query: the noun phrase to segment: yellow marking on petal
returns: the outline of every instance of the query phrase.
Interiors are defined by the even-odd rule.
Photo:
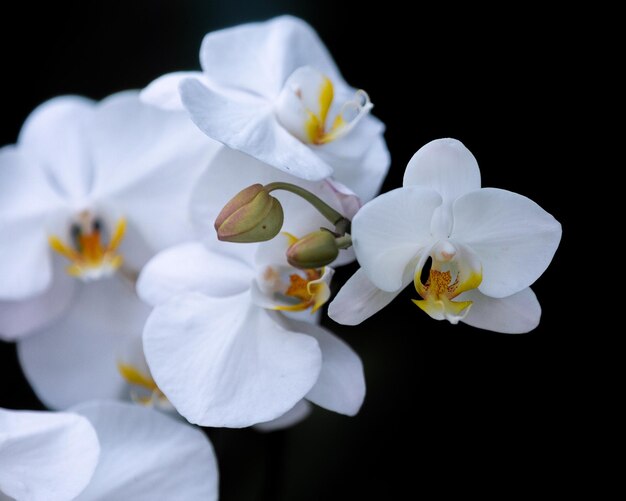
[[[332,103],[334,98],[334,90],[332,82],[329,78],[324,76],[322,83],[320,87],[319,102],[320,106],[320,113],[319,117],[322,128],[325,128],[326,120]]]
[[[119,269],[123,263],[124,261],[123,256],[120,255],[116,255],[112,257],[110,261],[110,265],[112,269]]]
[[[288,246],[290,246],[297,242],[298,242],[299,239],[297,237],[290,233],[286,232],[281,232],[281,234],[285,236],[288,240]]]
[[[308,117],[305,122],[304,126],[307,137],[311,143],[316,144],[318,143],[320,135],[321,135],[320,130],[324,131],[323,130],[323,125],[321,125],[318,117],[314,113],[307,109],[307,113]]]
[[[309,308],[311,305],[307,303],[302,302],[297,304],[289,305],[278,305],[273,307],[274,310],[281,311],[290,311],[294,312],[299,311],[303,311]]]
[[[298,303],[286,305],[278,305],[274,307],[275,310],[286,311],[302,311],[311,308],[311,313],[315,313],[318,309],[326,303],[330,297],[330,290],[328,286],[322,279],[325,270],[311,269],[306,269],[304,277],[294,273],[289,276],[290,283],[284,294],[285,296],[292,297],[298,300]]]
[[[338,114],[333,122],[332,129],[333,130],[335,130],[345,126],[347,124],[345,120],[341,114]]]
[[[79,278],[82,276],[83,272],[83,268],[76,264],[72,264],[66,267],[66,272],[71,276],[76,277],[74,278]]]
[[[457,316],[458,320],[464,316],[464,310],[469,309],[473,303],[472,301],[463,301],[457,302],[451,301],[446,297],[442,295],[439,299],[435,299],[430,295],[426,300],[412,300],[417,306],[433,318],[438,319],[442,319],[446,318],[452,322]]]
[[[331,129],[327,129],[324,122],[324,129],[320,135],[317,144],[325,144],[340,138],[349,133],[362,118],[367,115],[373,106],[366,92],[360,90],[357,92],[355,100],[345,102],[333,121]],[[354,116],[347,121],[344,115],[348,109],[352,109]]]
[[[309,283],[308,288],[310,292],[314,299],[314,303],[311,310],[311,313],[314,313],[327,302],[330,297],[330,289],[325,282],[320,281],[316,283],[314,282]]]
[[[131,398],[134,402],[139,404],[143,406],[150,406],[153,402],[153,396],[143,396],[131,395]]]
[[[142,387],[151,391],[160,391],[153,379],[149,376],[142,373],[135,367],[129,364],[118,362],[117,366],[119,372],[126,381],[130,384]]]
[[[412,300],[416,305],[434,319],[441,320],[446,319],[455,324],[466,315],[473,301],[451,301],[463,292],[477,288],[482,280],[482,272],[470,271],[465,279],[461,282],[462,270],[456,272],[453,281],[453,273],[450,269],[445,271],[435,268],[441,266],[441,262],[434,261],[426,283],[421,283],[421,269],[417,270],[414,279],[414,284],[417,292],[423,298],[419,300]],[[461,263],[453,263],[457,265]]]
[[[126,218],[121,218],[118,222],[110,242],[109,241],[108,250],[112,251],[116,250],[119,246],[125,234],[126,228]]]
[[[470,273],[467,279],[458,284],[452,296],[450,296],[450,300],[457,296],[466,291],[478,288],[482,281],[482,269],[480,272],[476,272]]]
[[[310,301],[311,295],[308,290],[309,276],[305,279],[298,274],[291,274],[289,278],[290,280],[290,284],[288,288],[285,292],[285,295],[299,299],[302,301]],[[310,270],[306,270],[307,275],[309,275]]]
[[[327,131],[326,123],[331,106],[334,99],[334,88],[332,82],[328,77],[324,76],[320,86],[318,99],[319,105],[319,115],[307,108],[306,110],[307,118],[304,125],[306,134],[311,143],[320,145],[332,141],[336,136],[336,129],[346,124],[341,114],[334,119],[331,131]]]
[[[52,249],[65,257],[70,260],[76,260],[80,257],[74,250],[68,247],[55,235],[51,235],[48,239],[49,244]]]
[[[315,70],[301,72],[297,69],[288,80],[285,87],[281,93],[276,113],[279,121],[291,133],[306,144],[322,145],[342,137],[351,131],[363,117],[369,113],[373,106],[366,92],[359,90],[354,95],[343,102],[337,102],[332,81],[329,77]]]
[[[322,135],[318,140],[318,144],[325,144],[331,142],[339,137],[343,135],[344,129],[348,126],[348,122],[344,119],[342,114],[338,114],[335,118],[332,125],[331,129],[327,132]]]
[[[431,271],[429,279],[426,285],[429,288],[429,292],[438,295],[446,295],[453,292],[458,282],[458,277],[453,284],[451,281],[451,275],[450,271],[443,272],[433,269]]]

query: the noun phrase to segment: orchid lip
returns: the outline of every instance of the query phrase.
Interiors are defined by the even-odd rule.
[[[293,268],[288,277],[288,284],[281,282],[280,288],[274,292],[274,298],[278,303],[273,309],[281,311],[303,311],[310,309],[313,314],[328,300],[329,294],[328,286],[324,279],[325,272],[324,268],[300,270]],[[276,278],[278,271],[269,266],[265,271],[264,278]]]
[[[102,219],[87,211],[81,211],[70,227],[70,234],[71,244],[64,243],[62,239],[55,235],[50,235],[48,240],[51,248],[59,254],[68,259],[71,263],[66,269],[68,274],[84,281],[91,281],[113,275],[121,266],[123,262],[123,258],[117,251],[125,234],[126,222],[124,218],[119,219],[107,244],[102,241],[105,231],[105,226]]]
[[[477,288],[482,281],[482,266],[473,257],[469,250],[446,239],[437,242],[422,259],[415,272],[414,283],[416,290],[422,299],[412,301],[435,320],[447,320],[454,324],[463,319],[468,313],[472,305],[472,301],[454,301],[454,299],[462,293]],[[427,269],[427,261],[424,257],[430,257],[430,269]],[[422,279],[422,275],[427,273],[426,278]]]
[[[310,309],[313,314],[326,303],[330,297],[330,291],[329,284],[334,273],[333,269],[328,267],[301,269],[286,265],[268,265],[260,269],[254,288],[260,292],[262,298],[259,304],[266,308],[281,311],[293,312],[304,311]],[[290,243],[297,241],[297,237],[287,234]]]
[[[304,143],[319,146],[326,144],[341,138],[350,132],[362,118],[368,114],[373,106],[367,93],[362,90],[356,91],[353,96],[340,103],[337,98],[334,84],[329,77],[310,67],[304,66],[296,70],[287,80],[276,104],[276,117],[283,127]]]

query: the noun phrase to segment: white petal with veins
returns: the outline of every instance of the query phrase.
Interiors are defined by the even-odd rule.
[[[424,247],[432,244],[430,225],[433,213],[441,203],[441,196],[434,191],[419,187],[411,187],[397,189],[379,196],[365,205],[357,214],[352,223],[352,238],[358,261],[370,280],[378,287],[389,292],[397,291],[402,287],[405,270]]]
[[[99,459],[100,449],[98,437],[87,419],[72,413],[60,413],[25,411],[16,411],[0,409],[0,499],[4,499],[3,493],[14,499],[32,501],[64,501],[75,498],[86,486],[91,479]]]
[[[97,468],[89,485],[77,499],[79,501],[132,499],[138,501],[152,501],[156,499],[175,499],[216,501],[218,497],[218,468],[213,448],[202,431],[154,410],[131,404],[104,401],[87,403],[74,407],[74,411],[88,419],[96,431],[101,445],[101,453]]]
[[[492,188],[485,188],[462,196],[454,203],[454,223],[453,238],[467,244],[478,255],[483,267],[483,280],[480,286],[481,292],[492,297],[504,297],[516,293],[534,283],[549,265],[558,247],[561,236],[561,225],[555,218],[530,199],[521,195],[504,190]]]
[[[248,293],[226,298],[211,298],[195,292],[177,296],[156,307],[147,322],[144,334],[144,347],[149,366],[158,385],[178,411],[191,422],[207,426],[245,427],[277,418],[289,410],[307,393],[317,380],[322,363],[320,350],[317,341],[309,336],[284,329],[263,309],[251,304]]]

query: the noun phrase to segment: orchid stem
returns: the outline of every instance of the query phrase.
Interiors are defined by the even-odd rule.
[[[335,226],[337,234],[344,235],[349,229],[350,225],[350,221],[341,214],[331,207],[318,197],[307,190],[290,183],[278,182],[274,182],[264,186],[264,188],[268,193],[275,190],[284,190],[299,196],[308,202],[329,221]]]
[[[347,234],[340,237],[336,238],[335,242],[336,242],[338,248],[341,249],[347,249],[351,247],[352,245],[352,240],[350,235],[348,234]]]

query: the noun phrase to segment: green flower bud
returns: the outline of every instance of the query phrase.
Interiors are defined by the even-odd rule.
[[[290,265],[303,269],[309,269],[320,268],[333,262],[337,257],[339,252],[339,248],[336,242],[336,236],[328,230],[322,229],[307,235],[290,246],[287,251],[287,259]]]
[[[274,238],[281,230],[284,218],[282,207],[279,201],[268,193],[261,184],[255,184],[241,191],[227,203],[218,216],[215,222],[215,227],[219,240],[223,241],[245,243],[261,242]]]

